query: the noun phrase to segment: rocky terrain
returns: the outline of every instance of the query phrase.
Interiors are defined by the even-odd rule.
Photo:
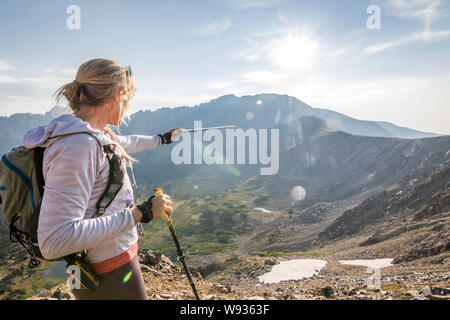
[[[369,248],[376,244],[384,247],[386,254],[395,257],[395,263],[411,261],[430,256],[435,256],[450,250],[450,160],[447,160],[438,167],[426,170],[421,169],[392,186],[367,199],[358,206],[345,212],[324,230],[319,236],[317,242],[324,244],[358,236],[362,236],[364,240],[357,245]]]
[[[196,268],[190,268],[201,299],[208,300],[226,300],[230,299],[259,300],[324,300],[328,299],[349,300],[396,300],[400,299],[405,300],[445,299],[449,297],[431,295],[430,286],[435,287],[446,288],[450,287],[450,273],[448,267],[450,254],[440,256],[445,262],[444,266],[425,259],[416,264],[404,264],[383,268],[381,272],[381,288],[371,288],[367,286],[367,279],[370,275],[364,267],[341,265],[337,261],[350,256],[355,257],[355,253],[348,252],[336,255],[320,256],[316,258],[325,259],[329,262],[318,274],[310,278],[292,281],[284,281],[274,284],[265,284],[260,282],[257,277],[271,270],[273,266],[286,259],[299,258],[294,256],[273,258],[254,256],[243,259],[236,259],[226,272],[214,273],[204,280]],[[181,266],[176,265],[165,256],[155,251],[143,250],[140,255],[141,268],[147,288],[148,298],[154,300],[189,300],[194,298],[187,279]],[[48,290],[44,290],[29,299],[34,300],[63,300],[74,299],[70,291],[64,284]]]

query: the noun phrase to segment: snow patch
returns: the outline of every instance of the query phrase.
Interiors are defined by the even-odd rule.
[[[258,277],[259,281],[266,283],[277,283],[281,281],[293,280],[297,280],[305,278],[309,278],[320,272],[320,271],[327,263],[327,261],[315,259],[294,259],[287,261],[283,261],[273,267],[271,271],[265,274]]]
[[[385,258],[381,259],[372,259],[352,260],[340,260],[339,263],[341,264],[348,265],[363,266],[373,268],[382,268],[392,266],[392,261],[395,259],[388,258]]]

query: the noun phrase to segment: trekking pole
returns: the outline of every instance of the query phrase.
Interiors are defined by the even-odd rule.
[[[186,129],[182,129],[184,133],[185,132],[194,132],[210,130],[215,129],[222,129],[231,128],[235,128],[235,125],[230,125],[228,126],[224,126],[212,127],[202,128]]]
[[[178,257],[177,259],[181,262],[183,266],[194,294],[196,300],[200,300],[194,283],[190,272],[186,262],[186,257],[179,243],[179,242],[172,225],[172,220],[170,215],[167,215],[169,219],[169,222],[166,222],[176,247]],[[163,192],[161,188],[155,188],[155,196],[158,196],[163,194]]]

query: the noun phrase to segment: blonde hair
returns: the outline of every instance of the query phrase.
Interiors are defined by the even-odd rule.
[[[117,91],[120,99],[124,100],[124,103],[119,103],[119,114],[121,121],[126,123],[123,118],[129,107],[129,102],[134,96],[136,90],[130,70],[123,67],[114,60],[99,58],[90,60],[84,63],[79,68],[75,80],[60,87],[55,93],[56,101],[59,102],[64,98],[68,101],[68,105],[75,116],[80,110],[81,106],[95,107],[107,104]],[[116,142],[118,148],[129,164],[138,161],[132,157]]]

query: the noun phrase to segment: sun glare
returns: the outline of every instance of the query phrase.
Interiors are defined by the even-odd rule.
[[[294,35],[288,35],[288,36],[280,39],[274,40],[271,45],[271,52],[269,56],[274,62],[285,68],[302,68],[311,65],[317,54],[317,50],[318,44],[313,40],[306,36]]]

